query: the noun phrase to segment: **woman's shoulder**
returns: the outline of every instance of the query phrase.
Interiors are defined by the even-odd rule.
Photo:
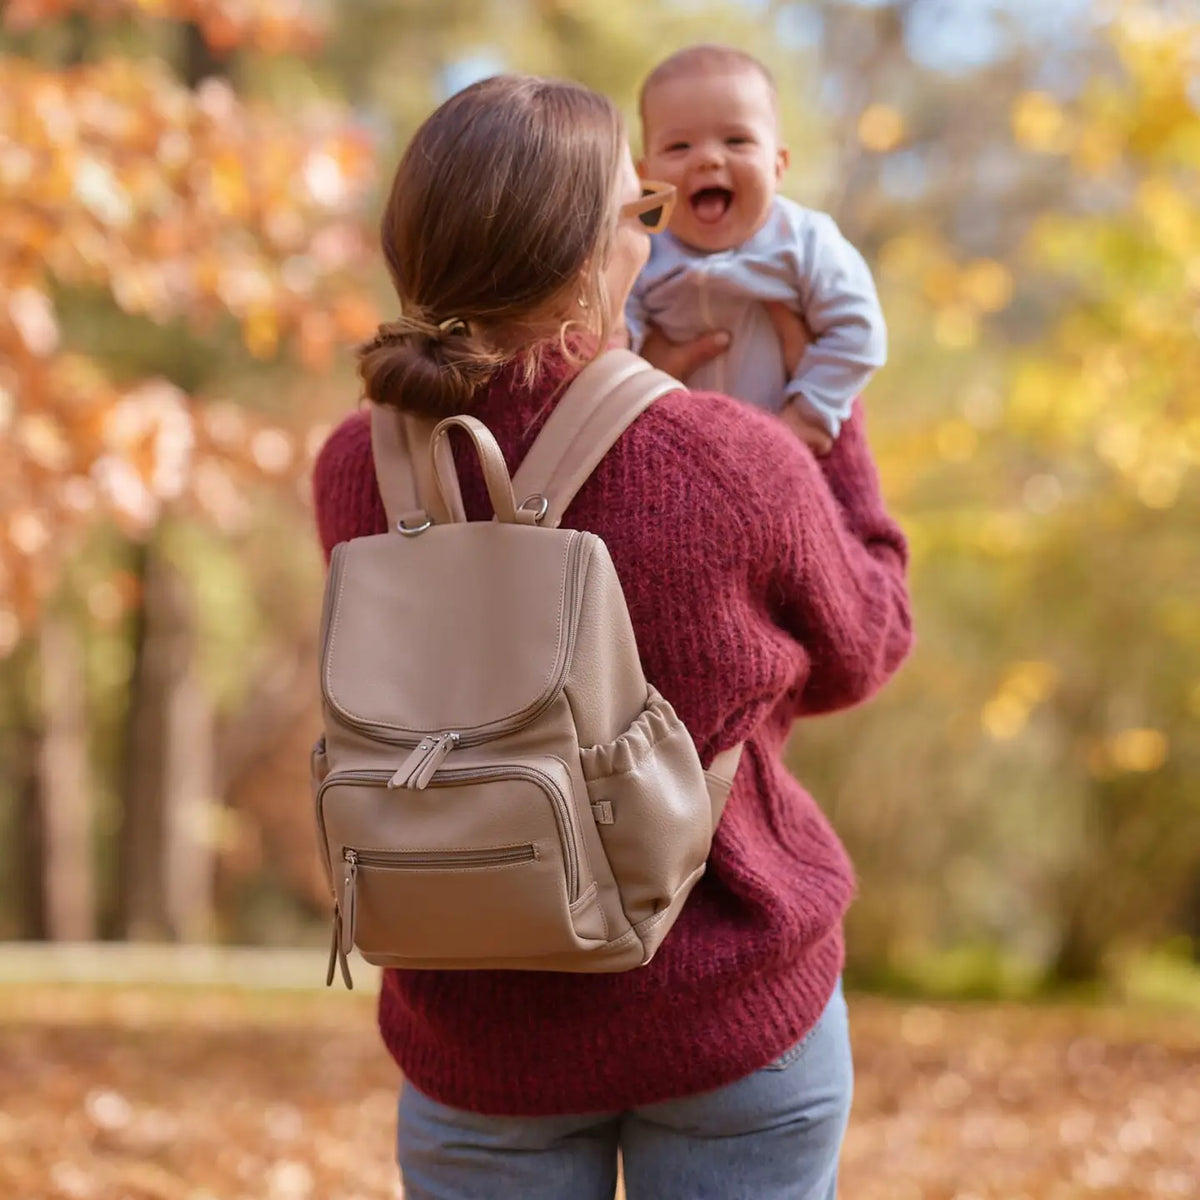
[[[659,398],[629,430],[629,448],[687,475],[694,486],[702,481],[737,497],[737,503],[756,503],[764,492],[778,499],[780,484],[802,489],[816,482],[817,469],[812,458],[777,417],[722,393],[679,390]]]
[[[318,451],[314,467],[314,478],[340,474],[347,470],[356,471],[371,462],[371,437],[369,411],[363,408],[352,412],[331,428]]]
[[[312,492],[319,534],[327,556],[336,543],[385,530],[387,525],[374,473],[369,412],[361,410],[350,414],[332,429],[318,453],[313,467]]]

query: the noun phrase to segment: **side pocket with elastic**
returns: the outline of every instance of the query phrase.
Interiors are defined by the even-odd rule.
[[[598,831],[618,887],[627,919],[635,927],[681,900],[680,891],[693,885],[706,863],[712,839],[712,813],[706,780],[691,736],[668,702],[651,688],[646,707],[626,732],[613,742],[581,750],[581,765]]]

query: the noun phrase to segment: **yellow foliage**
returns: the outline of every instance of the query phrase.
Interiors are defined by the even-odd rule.
[[[1041,423],[1061,394],[1063,379],[1061,370],[1052,364],[1036,361],[1023,363],[1016,373],[1012,387],[1008,409],[1011,418],[1018,427],[1029,427]]]
[[[969,460],[974,454],[977,448],[979,439],[976,430],[965,421],[958,419],[944,422],[937,429],[935,439],[938,451],[942,458],[951,462],[963,462]]]
[[[940,310],[935,317],[934,326],[934,335],[938,343],[947,349],[964,349],[972,346],[977,342],[979,335],[979,322],[975,313],[965,306],[959,305],[951,305]]]
[[[1002,694],[991,699],[986,703],[981,713],[981,724],[990,737],[998,741],[1010,740],[1018,735],[1024,728],[1028,721],[1029,709],[1014,697]]]
[[[880,273],[900,280],[905,280],[917,277],[931,264],[945,257],[945,251],[928,236],[918,232],[900,234],[887,240],[880,249],[878,259]]]
[[[895,149],[905,137],[905,127],[903,117],[896,109],[881,103],[876,103],[868,106],[860,116],[857,127],[859,140],[867,149],[879,153],[886,153]]]
[[[985,705],[981,714],[981,722],[987,734],[995,740],[1009,740],[1017,735],[1025,728],[1032,710],[1051,696],[1058,684],[1059,672],[1053,664],[1038,660],[1014,662],[1005,671],[994,694]]]
[[[1054,98],[1045,92],[1034,91],[1022,94],[1015,103],[1011,115],[1014,138],[1022,148],[1041,153],[1054,154],[1063,152],[1068,147],[1068,124],[1062,108]]]
[[[958,298],[960,276],[958,266],[950,258],[943,257],[929,263],[923,272],[922,285],[925,296],[934,306],[944,306],[952,303]]]
[[[1099,176],[1109,174],[1121,161],[1122,147],[1114,130],[1104,124],[1096,123],[1082,129],[1072,151],[1072,164],[1075,169],[1083,173]]]
[[[1138,497],[1147,508],[1163,510],[1172,507],[1178,498],[1183,482],[1183,470],[1173,463],[1149,463],[1139,473],[1136,480],[1136,488]]]
[[[1147,772],[1159,769],[1168,758],[1169,746],[1167,737],[1160,730],[1147,728],[1130,728],[1122,731],[1113,737],[1106,747],[1109,760],[1116,770],[1124,772]]]
[[[1186,197],[1178,186],[1167,178],[1156,176],[1142,182],[1137,189],[1137,204],[1163,250],[1172,255],[1186,256],[1200,251],[1200,200],[1196,196]]]
[[[1001,311],[1010,303],[1013,291],[1013,280],[1011,271],[1004,264],[992,259],[979,259],[967,263],[962,272],[961,289],[963,297],[983,312],[992,313]]]
[[[1058,668],[1051,663],[1043,660],[1028,660],[1014,663],[1006,670],[1001,686],[1002,690],[1011,693],[1030,706],[1044,702],[1054,691],[1060,679]]]
[[[976,526],[974,541],[980,551],[989,557],[1006,559],[1026,552],[1031,544],[1027,524],[1018,513],[1007,511],[995,511],[986,515]]]

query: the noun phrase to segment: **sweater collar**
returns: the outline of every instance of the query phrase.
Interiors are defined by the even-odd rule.
[[[505,364],[496,373],[470,409],[471,414],[484,422],[503,445],[512,445],[522,454],[542,426],[569,383],[581,369],[584,361],[567,355],[558,346],[546,350],[532,379],[526,377],[524,365],[516,361]]]

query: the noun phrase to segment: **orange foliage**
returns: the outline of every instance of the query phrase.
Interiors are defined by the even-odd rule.
[[[377,1034],[371,996],[172,987],[89,988],[58,983],[0,989],[0,1108],[9,1140],[0,1162],[0,1194],[24,1200],[194,1200],[202,1196],[280,1200],[393,1200],[398,1194],[393,1156],[398,1075]],[[917,1005],[852,995],[850,1002],[856,1073],[855,1102],[841,1163],[841,1194],[857,1200],[1179,1200],[1195,1195],[1200,1138],[1200,1036],[1195,1017],[1158,1010],[1120,1012],[1071,1008]],[[263,949],[258,970],[321,977],[323,962],[318,949],[309,964],[275,960]]]
[[[241,46],[271,54],[312,51],[319,44],[321,29],[306,0],[8,0],[3,19],[4,27],[16,33],[76,12],[98,20],[121,17],[160,18],[196,23],[214,53],[224,53]]]
[[[360,286],[368,253],[360,213],[372,175],[372,146],[333,104],[283,114],[240,101],[225,81],[213,78],[191,92],[156,61],[112,59],[55,72],[23,59],[0,56],[0,657],[13,643],[51,585],[76,533],[97,513],[110,513],[133,534],[151,528],[163,503],[187,497],[218,522],[234,520],[243,475],[283,475],[305,455],[291,434],[266,427],[231,406],[207,409],[161,378],[119,388],[100,365],[65,346],[54,297],[60,290],[83,286],[107,291],[121,311],[159,321],[184,320],[201,337],[217,317],[233,317],[251,354],[266,358],[288,348],[311,370],[327,366],[336,344],[362,339],[378,320]],[[214,21],[239,13],[244,24],[285,9],[264,3],[146,2],[87,6],[113,12],[121,8]],[[9,26],[60,13],[74,5],[20,0],[5,12]]]

